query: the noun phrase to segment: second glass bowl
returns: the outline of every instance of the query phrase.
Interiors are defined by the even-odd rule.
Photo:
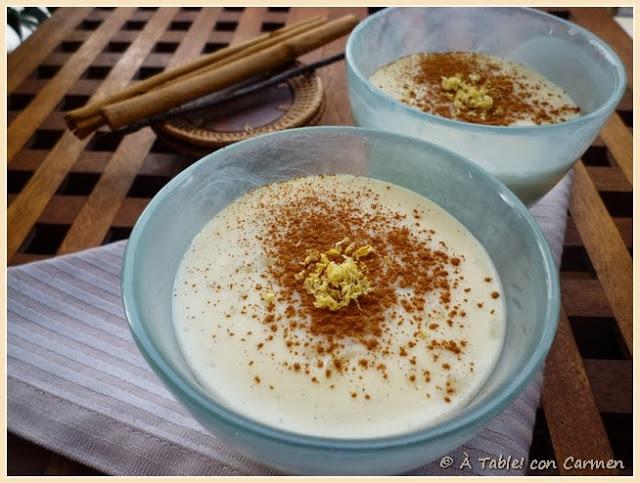
[[[359,25],[350,35],[346,51],[349,98],[354,119],[357,125],[414,136],[446,147],[474,161],[502,181],[526,204],[530,205],[549,191],[587,149],[617,105],[624,91],[626,80],[623,65],[611,48],[593,34],[571,23],[537,10],[521,8],[388,8],[370,17]],[[486,126],[452,120],[419,111],[395,100],[371,84],[368,79],[379,68],[401,57],[415,52],[474,51],[488,53],[523,64],[541,73],[565,90],[582,109],[582,116],[574,120],[554,125],[527,127]]]

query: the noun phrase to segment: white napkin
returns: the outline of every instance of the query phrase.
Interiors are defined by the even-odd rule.
[[[144,361],[132,339],[123,313],[120,290],[120,272],[125,241],[102,247],[8,269],[8,429],[22,437],[109,474],[122,475],[273,475],[274,471],[239,454],[202,428],[174,399]],[[413,471],[414,475],[522,474],[527,469],[495,470],[482,467],[480,458],[497,458],[501,455],[527,460],[543,374],[539,374],[511,406],[489,424],[481,433],[449,455],[455,462],[444,470],[437,461]],[[572,176],[568,176],[531,210],[546,235],[557,263],[561,257]],[[460,469],[466,454],[474,467]]]

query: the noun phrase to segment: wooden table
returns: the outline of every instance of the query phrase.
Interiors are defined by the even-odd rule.
[[[10,265],[40,260],[128,237],[134,223],[151,196],[192,161],[175,153],[146,129],[121,140],[78,140],[65,129],[63,112],[82,105],[91,97],[108,92],[199,55],[252,37],[307,16],[321,14],[336,17],[350,11],[363,18],[377,9],[368,8],[188,8],[61,8],[8,59],[8,259]],[[619,53],[627,69],[629,89],[614,115],[577,166],[561,270],[563,309],[556,340],[547,362],[545,382],[530,458],[554,458],[561,463],[566,457],[622,459],[629,475],[632,467],[632,239],[632,41],[613,20],[608,9],[572,8],[552,12],[586,27],[604,39]],[[92,474],[96,472],[12,435],[8,435],[8,474]],[[328,99],[322,124],[351,124],[342,63],[322,70]],[[330,55],[343,49],[344,38],[306,56],[308,60]],[[566,474],[562,468],[533,474]]]

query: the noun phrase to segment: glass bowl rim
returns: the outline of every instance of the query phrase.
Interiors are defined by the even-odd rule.
[[[541,365],[552,344],[557,327],[560,302],[559,285],[556,266],[542,230],[522,202],[502,183],[474,163],[443,147],[415,138],[373,129],[345,126],[315,126],[287,130],[266,134],[233,144],[209,154],[197,161],[177,175],[155,195],[141,214],[132,231],[125,250],[122,271],[122,293],[124,312],[133,337],[139,349],[152,368],[175,393],[211,417],[218,418],[235,429],[280,443],[317,449],[362,451],[418,445],[445,436],[496,416],[525,388]],[[140,236],[157,208],[180,183],[203,164],[247,145],[270,139],[274,142],[292,132],[298,134],[330,133],[361,134],[399,140],[403,142],[429,146],[445,152],[455,162],[461,164],[475,175],[484,177],[496,190],[504,202],[522,218],[531,230],[545,268],[547,293],[544,323],[540,340],[520,372],[507,382],[504,390],[486,403],[438,424],[413,431],[390,436],[367,438],[338,438],[314,436],[279,429],[249,418],[212,400],[203,389],[183,380],[163,358],[149,338],[141,320],[139,308],[133,290],[135,258]]]
[[[426,7],[388,7],[370,16],[359,23],[349,36],[345,50],[347,67],[352,70],[358,79],[370,93],[386,100],[389,104],[415,118],[454,128],[470,130],[488,134],[523,135],[539,133],[543,130],[551,130],[563,127],[579,127],[615,108],[622,97],[627,84],[625,69],[621,59],[609,45],[590,31],[571,22],[557,17],[549,13],[529,7],[474,7],[490,9],[518,9],[534,16],[545,17],[553,21],[575,30],[580,34],[588,39],[590,44],[595,45],[610,57],[615,68],[616,76],[616,86],[607,99],[598,108],[587,114],[564,122],[543,125],[527,126],[502,126],[486,125],[451,119],[421,111],[399,101],[372,85],[356,65],[353,53],[355,38],[370,23],[401,8],[464,8],[464,7]]]

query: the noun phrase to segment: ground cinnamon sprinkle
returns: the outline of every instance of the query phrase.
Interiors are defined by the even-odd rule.
[[[506,69],[488,55],[471,52],[445,52],[439,53],[418,54],[415,58],[410,87],[402,101],[419,109],[442,116],[468,122],[490,125],[506,126],[521,120],[530,120],[536,124],[545,124],[561,122],[575,115],[581,109],[563,102],[558,104],[558,99],[546,99],[534,94],[541,92],[541,85],[537,83],[527,83],[521,72],[511,69]],[[490,101],[481,108],[475,105],[463,105],[454,102],[455,87],[461,82],[474,89],[475,96],[487,96]]]
[[[434,389],[449,397],[454,394],[443,379],[459,373],[458,368],[468,367],[467,355],[468,341],[450,329],[473,323],[463,309],[478,302],[464,300],[465,255],[452,250],[447,243],[438,239],[427,210],[393,211],[383,201],[382,194],[362,184],[322,184],[314,177],[298,179],[293,185],[282,184],[272,191],[268,186],[251,201],[255,219],[238,219],[237,229],[243,229],[243,223],[259,223],[256,240],[247,245],[259,247],[260,253],[245,253],[244,265],[249,260],[260,270],[252,275],[260,278],[260,283],[251,282],[230,288],[244,295],[237,310],[263,325],[260,329],[241,331],[242,341],[251,343],[248,351],[260,352],[261,357],[270,357],[276,367],[331,389],[346,385],[346,397],[375,395],[365,382],[375,376],[382,384],[402,380],[414,390],[431,398]],[[304,286],[307,275],[315,270],[315,264],[322,263],[329,284],[338,269],[350,258],[357,262],[358,276],[366,277],[368,288],[338,307],[318,306],[317,293],[311,293]],[[266,374],[261,374],[264,389],[273,388]],[[489,288],[486,301],[491,304],[493,286]],[[210,288],[221,294],[222,287],[213,283]],[[255,372],[251,376],[255,384],[262,382]]]
[[[418,361],[415,354],[433,352],[435,361],[443,351],[458,358],[466,344],[464,340],[456,341],[440,340],[437,335],[439,325],[430,318],[440,312],[450,326],[460,317],[459,307],[452,302],[451,290],[459,285],[464,255],[451,253],[445,243],[430,243],[435,231],[425,227],[417,232],[404,225],[406,215],[384,208],[375,192],[365,190],[361,193],[341,193],[320,191],[310,183],[284,204],[258,206],[264,216],[265,234],[258,239],[270,261],[263,276],[265,282],[253,287],[261,294],[265,310],[261,318],[270,334],[281,333],[290,358],[281,365],[287,369],[308,376],[313,383],[331,379],[334,371],[340,374],[352,374],[356,371],[376,371],[384,381],[390,377],[383,362],[399,350],[413,371],[422,371],[425,383],[431,382],[431,375]],[[326,253],[329,260],[338,264],[358,247],[372,247],[358,262],[372,289],[337,310],[316,307],[313,296],[303,287],[304,271],[314,269],[308,258],[312,253]],[[406,326],[411,338],[398,349],[393,338],[393,326]],[[346,352],[354,344],[360,347],[360,353],[367,356],[353,359]],[[256,345],[258,349],[267,350],[274,339],[272,334]],[[370,210],[362,210],[362,199],[373,200]],[[415,383],[417,378],[413,372],[408,378]],[[322,368],[320,372],[312,372],[313,367]],[[419,219],[424,220],[424,213],[417,213]],[[327,359],[332,368],[324,367]],[[341,241],[340,250],[333,250]],[[366,389],[356,384],[358,391]]]
[[[407,311],[418,312],[424,309],[425,295],[436,291],[447,310],[450,297],[450,257],[442,250],[433,250],[427,247],[405,227],[395,226],[392,213],[386,213],[381,209],[371,213],[365,213],[356,208],[353,197],[335,195],[327,199],[310,190],[292,204],[286,206],[272,216],[282,222],[271,225],[264,240],[266,252],[275,260],[268,271],[282,288],[285,304],[297,305],[299,314],[309,319],[308,329],[314,336],[321,336],[323,353],[335,352],[343,338],[348,337],[365,346],[370,351],[381,350],[379,345],[385,331],[387,310],[400,303]],[[299,277],[301,263],[314,251],[325,252],[343,239],[357,241],[358,246],[371,245],[375,251],[365,259],[367,276],[372,280],[372,291],[336,313],[315,307],[311,296],[302,290]],[[397,285],[412,289],[412,295],[400,298],[396,290]]]

